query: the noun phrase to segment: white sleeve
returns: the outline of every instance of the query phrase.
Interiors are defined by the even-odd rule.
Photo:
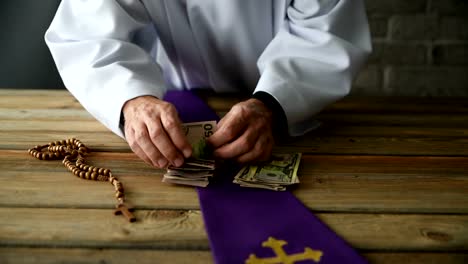
[[[45,39],[66,87],[93,116],[119,136],[123,137],[123,133],[119,125],[122,105],[128,100],[143,95],[151,95],[161,98],[165,92],[164,80],[160,68],[148,53],[131,41],[136,32],[151,24],[145,8],[139,0],[63,0],[60,5],[50,27],[45,34]]]
[[[286,8],[286,15],[280,29],[259,58],[258,65],[261,75],[255,91],[263,91],[272,95],[282,107],[287,117],[289,135],[294,136],[303,134],[316,126],[313,116],[329,104],[341,98],[349,93],[353,78],[364,63],[371,50],[371,43],[369,29],[364,5],[362,0],[294,0]]]

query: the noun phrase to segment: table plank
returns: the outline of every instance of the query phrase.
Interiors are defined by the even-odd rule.
[[[446,113],[455,114],[468,113],[468,104],[466,98],[454,97],[439,97],[435,98],[425,97],[363,97],[349,96],[327,107],[324,112],[359,113],[420,113],[424,114],[431,113]],[[0,106],[7,106],[11,108],[71,108],[75,107],[80,108],[69,92],[65,90],[0,89]],[[215,109],[219,110],[226,111],[234,104],[249,97],[249,95],[228,94],[226,95],[210,93],[198,94],[206,100],[209,105]],[[71,98],[73,103],[69,104]],[[52,96],[53,100],[49,100]]]
[[[468,157],[409,157],[387,156],[346,156],[304,155],[299,171],[301,183],[293,193],[308,207],[316,211],[390,212],[449,213],[468,213]],[[82,180],[67,172],[60,161],[40,161],[31,157],[24,151],[0,151],[0,206],[37,207],[111,208],[114,203],[112,188],[109,184]],[[164,171],[147,166],[132,153],[93,153],[86,158],[90,163],[98,166],[111,168],[113,172],[124,184],[128,199],[139,208],[194,209],[200,208],[194,188],[167,184],[160,182]]]
[[[315,136],[367,136],[416,137],[468,137],[468,127],[452,126],[446,127],[440,126],[428,127],[424,127],[413,125],[404,126],[378,125],[350,124],[351,125],[341,124],[324,123],[321,127],[313,131],[310,135]],[[38,129],[34,127],[34,123],[26,123],[31,121],[35,122],[40,121],[44,121],[51,122],[53,127],[63,132],[63,128],[67,129],[66,123],[61,123],[64,121],[70,122],[83,121],[96,121],[88,112],[83,109],[16,109],[0,108],[0,122],[10,121],[10,127],[1,129],[8,131],[18,131],[21,133],[25,133],[31,129],[36,132]],[[15,121],[23,127],[23,130],[11,126],[13,125],[12,121]]]
[[[0,225],[0,246],[17,247],[35,246],[48,247],[63,247],[149,249],[177,249],[182,250],[205,249],[209,248],[201,213],[197,210],[184,211],[178,210],[139,210],[134,213],[139,220],[134,223],[128,223],[121,217],[114,217],[111,210],[95,209],[7,208],[0,208],[0,222],[5,224]],[[468,215],[463,215],[363,214],[333,213],[322,213],[316,215],[339,235],[345,238],[353,247],[364,250],[423,251],[439,251],[468,250]]]
[[[189,262],[192,264],[200,264],[213,263],[212,257],[210,252],[201,250],[196,251],[178,250],[152,250],[110,249],[55,248],[0,248],[0,262],[7,264],[12,263],[35,264],[66,263],[79,263],[83,264],[106,263],[132,263],[137,259],[140,264],[168,263],[179,264],[184,264]],[[395,253],[383,252],[361,253],[370,263],[389,264],[401,263],[412,264],[466,264],[468,261],[468,253],[438,253],[416,252]]]
[[[0,263],[8,264],[12,263],[33,264],[68,263],[93,264],[99,263],[126,264],[130,263],[149,264],[159,263],[184,264],[188,263],[195,264],[205,264],[214,263],[210,251],[180,250],[150,250],[104,249],[85,249],[77,248],[73,249],[53,248],[0,248]],[[447,262],[450,264],[454,264],[458,262]]]
[[[397,137],[383,136],[379,137],[375,136],[315,136],[310,136],[294,139],[285,143],[279,144],[275,147],[275,151],[280,152],[300,152],[308,154],[373,155],[408,155],[453,156],[468,156],[468,137],[447,137],[443,136],[431,137]],[[66,132],[56,131],[52,128],[47,131],[0,131],[0,150],[6,150],[10,149],[17,150],[27,149],[38,144],[45,144],[51,141],[70,138],[74,137],[79,139],[95,151],[132,152],[128,145],[124,140],[110,132],[81,132],[73,131],[73,128]],[[97,129],[102,125],[93,123],[92,127]],[[74,128],[81,129],[83,125],[75,124]]]
[[[468,115],[462,114],[409,114],[405,113],[395,114],[355,113],[357,114],[349,113],[345,114],[341,113],[324,113],[316,115],[316,119],[326,125],[332,125],[377,126],[413,126],[432,128],[430,127],[468,128]],[[4,127],[5,130],[12,130],[15,124],[19,126],[16,130],[36,129],[37,121],[43,121],[55,124],[57,130],[67,130],[68,124],[62,121],[73,122],[90,122],[95,120],[91,115],[86,113],[82,108],[76,109],[37,109],[25,108],[18,109],[0,108],[1,112],[0,117],[1,122],[8,122],[9,125]],[[221,111],[216,111],[221,117],[227,112]]]
[[[370,263],[389,264],[403,263],[410,264],[460,264],[464,264],[468,263],[468,253],[438,253],[416,252],[404,252],[406,253],[398,252],[393,253],[385,252],[383,253],[378,252],[374,253],[365,253],[364,256],[368,259]]]

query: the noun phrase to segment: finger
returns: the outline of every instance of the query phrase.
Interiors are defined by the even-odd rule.
[[[236,114],[228,114],[218,123],[217,130],[208,139],[208,143],[212,145],[215,148],[217,148],[228,143],[237,138],[239,134],[243,131],[247,123],[240,115]]]
[[[145,154],[151,161],[153,165],[157,167],[162,168],[166,167],[168,161],[163,154],[159,151],[158,146],[156,146],[150,137],[149,132],[148,134],[148,130],[145,126],[145,128],[139,131],[137,138],[137,142],[138,146],[142,149]]]
[[[173,165],[177,167],[181,166],[183,164],[184,160],[183,156],[180,153],[167,134],[163,126],[159,120],[153,120],[147,123],[149,136],[150,140],[159,151],[165,158],[168,161]]]
[[[221,147],[215,150],[214,154],[218,157],[226,159],[234,158],[250,151],[253,149],[258,139],[259,135],[258,131],[251,128],[245,131],[240,137],[229,143],[224,145]]]
[[[152,143],[147,132],[147,128],[145,126],[141,126],[135,130],[131,129],[130,137],[128,137],[129,145],[136,155],[149,164],[156,167],[162,168],[166,166],[167,162],[165,159]]]
[[[157,164],[153,164],[153,162],[151,160],[145,153],[137,143],[130,145],[131,148],[134,153],[141,159],[146,163],[149,165],[159,167],[159,165]]]
[[[259,139],[252,150],[238,157],[237,160],[240,163],[248,163],[258,161],[266,161],[270,157],[273,145],[273,141],[266,136],[263,136],[259,138]]]
[[[192,154],[192,149],[182,129],[181,122],[177,115],[174,109],[174,112],[170,113],[163,114],[161,117],[161,122],[170,139],[174,144],[180,152],[182,152],[185,158],[189,158]]]

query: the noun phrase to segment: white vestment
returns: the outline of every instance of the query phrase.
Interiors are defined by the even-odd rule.
[[[267,92],[277,100],[286,114],[289,134],[294,136],[303,134],[314,126],[313,116],[327,105],[348,94],[353,78],[371,51],[371,41],[363,0],[126,0],[63,0],[45,37],[58,69],[67,88],[91,114],[118,135],[123,136],[119,123],[122,106],[127,100],[143,95],[151,95],[162,98],[166,90],[210,87],[217,92]]]

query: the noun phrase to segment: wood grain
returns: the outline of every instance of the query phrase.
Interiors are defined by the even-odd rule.
[[[125,264],[131,263],[148,264],[164,264],[168,263],[175,264],[205,264],[214,263],[210,251],[164,250],[150,250],[104,249],[85,249],[77,248],[71,249],[55,248],[0,248],[0,263],[7,264],[13,263],[18,264],[39,264],[62,263],[69,263],[92,264],[100,263]],[[457,262],[451,262],[454,264]]]
[[[439,156],[468,156],[468,137],[444,137],[440,136],[434,137],[417,137],[365,136],[343,136],[321,135],[315,136],[311,135],[305,137],[293,139],[285,143],[278,144],[274,150],[278,152],[292,152],[296,151],[308,154],[371,155],[416,155],[420,156],[424,155]],[[6,150],[11,149],[19,150],[26,149],[39,144],[45,144],[52,141],[74,137],[79,139],[96,151],[131,152],[131,150],[126,142],[118,136],[108,132],[98,123],[93,123],[89,126],[102,132],[80,132],[75,130],[86,130],[85,126],[78,124],[74,124],[66,131],[58,131],[53,128],[44,128],[47,130],[42,130],[38,128],[31,131],[0,131],[0,149]]]
[[[349,96],[336,103],[329,106],[324,110],[325,112],[356,113],[419,113],[423,114],[432,113],[459,114],[468,113],[468,104],[466,98],[444,97],[435,98],[423,97],[363,97]],[[71,94],[65,90],[56,90],[0,89],[0,107],[17,108],[21,109],[29,105],[33,108],[80,108]],[[249,95],[244,95],[232,94],[222,95],[211,93],[199,93],[200,97],[204,98],[207,103],[213,108],[218,110],[227,111],[234,104],[249,97]]]
[[[0,246],[19,247],[31,246],[54,247],[115,248],[137,249],[177,249],[181,250],[208,249],[208,242],[205,232],[202,217],[200,211],[158,210],[139,210],[135,212],[138,221],[130,224],[120,217],[113,216],[111,210],[95,209],[76,209],[24,208],[0,208],[0,242]],[[372,214],[317,214],[317,216],[339,235],[349,242],[353,247],[364,250],[429,251],[468,250],[468,215],[410,215]]]
[[[458,157],[413,157],[304,155],[299,172],[301,183],[293,193],[308,207],[316,211],[390,212],[449,213],[468,213],[468,158]],[[114,204],[111,185],[105,183],[86,181],[75,177],[64,168],[60,161],[40,161],[31,157],[24,151],[0,151],[0,206],[74,207],[79,208],[111,208]],[[161,178],[164,171],[147,166],[132,153],[93,153],[86,159],[93,165],[111,168],[113,172],[124,184],[128,199],[139,208],[154,209],[162,208],[171,209],[199,209],[197,197],[194,188],[161,183]]]
[[[368,126],[402,126],[436,128],[468,128],[468,115],[460,114],[403,114],[384,114],[362,113],[353,114],[331,113],[323,113],[316,116],[316,119],[325,125]],[[25,110],[19,109],[15,110],[11,109],[3,111],[4,113],[0,115],[0,119],[9,122],[10,126],[5,126],[4,130],[12,130],[13,125],[18,124],[19,126],[16,130],[36,129],[37,121],[45,121],[55,123],[57,130],[67,129],[64,121],[82,123],[90,122],[95,120],[81,109],[75,109],[78,111],[73,115],[73,109],[50,109],[44,108],[37,112],[37,118],[33,108]],[[221,117],[225,112],[218,112]]]
[[[30,109],[25,107],[25,108],[16,109],[6,108],[0,108],[0,120],[17,120],[15,121],[23,120],[23,122],[28,121],[36,121],[40,120],[51,121],[93,121],[96,119],[84,109]]]
[[[135,262],[136,259],[139,264],[169,263],[178,264],[192,263],[190,264],[203,264],[214,263],[209,251],[197,250],[199,251],[177,250],[152,250],[110,249],[93,249],[71,248],[0,248],[0,262],[6,264],[14,263],[31,264],[72,263],[88,264],[101,263],[119,263],[126,264]],[[402,253],[374,252],[361,254],[370,261],[368,263],[383,264],[393,264],[397,263],[416,264],[466,264],[468,261],[468,254],[443,253],[410,252]]]
[[[127,263],[137,260],[141,263],[212,263],[211,256],[195,190],[190,187],[168,185],[160,182],[163,171],[146,166],[132,153],[124,140],[113,134],[96,120],[66,90],[24,90],[0,89],[0,263],[94,263],[98,262]],[[322,122],[322,126],[306,136],[289,140],[275,148],[281,152],[299,151],[305,153],[299,173],[301,184],[292,192],[321,219],[373,263],[468,263],[468,104],[466,98],[400,98],[377,97],[355,98],[349,97],[325,108],[316,118]],[[139,222],[130,225],[120,217],[111,216],[114,203],[112,185],[81,180],[68,173],[59,161],[38,161],[27,155],[25,150],[35,145],[76,136],[95,151],[88,158],[93,165],[111,168],[116,176],[124,183],[129,201],[136,205]],[[199,95],[222,116],[236,103],[249,95],[218,95],[204,93]]]

